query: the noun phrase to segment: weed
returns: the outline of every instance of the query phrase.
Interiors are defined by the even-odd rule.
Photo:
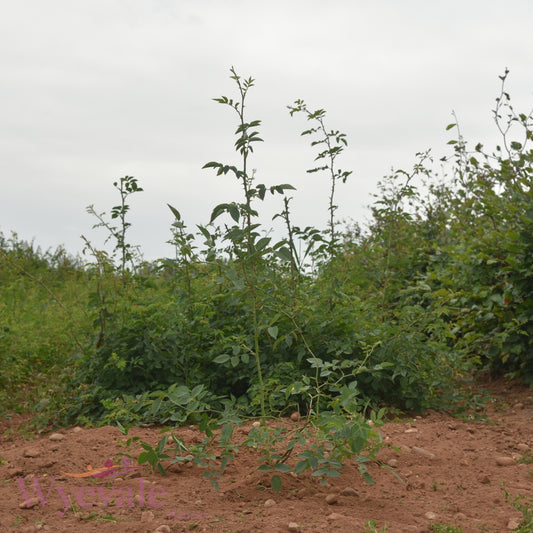
[[[529,452],[525,452],[517,461],[518,463],[527,464],[533,464],[533,454]]]
[[[119,520],[111,514],[103,514],[95,512],[92,512],[87,515],[86,520],[96,521],[97,522],[111,522],[115,523],[119,522]]]
[[[533,529],[533,500],[524,496],[519,494],[511,501],[509,493],[504,489],[503,489],[505,501],[511,504],[513,508],[522,513],[522,518],[518,527],[513,530],[519,533],[530,533]]]
[[[368,520],[365,524],[365,528],[364,533],[386,533],[387,531],[387,526],[385,525],[378,529],[379,525],[378,527],[377,521],[373,520]]]
[[[434,523],[433,522],[430,526],[430,531],[437,533],[462,533],[464,529],[460,526],[452,526],[448,524]]]
[[[144,190],[138,184],[138,180],[131,176],[125,176],[114,182],[113,185],[118,191],[120,195],[120,204],[111,208],[111,220],[118,219],[119,223],[118,227],[105,220],[105,213],[98,213],[92,205],[87,207],[87,212],[97,218],[99,222],[92,227],[103,227],[108,231],[109,235],[106,241],[112,237],[115,241],[114,251],[119,253],[119,271],[124,278],[126,271],[127,263],[131,264],[132,270],[135,270],[135,261],[136,257],[135,248],[131,244],[126,241],[126,232],[132,224],[125,219],[130,207],[126,202],[128,196]]]

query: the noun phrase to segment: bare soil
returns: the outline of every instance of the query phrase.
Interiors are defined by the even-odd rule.
[[[486,405],[487,420],[461,420],[444,413],[432,412],[386,423],[381,429],[386,446],[380,453],[380,459],[392,466],[392,470],[376,464],[368,467],[376,485],[366,484],[354,464],[347,464],[339,478],[331,478],[325,487],[306,473],[299,476],[284,475],[282,492],[277,494],[269,487],[270,475],[257,471],[257,455],[252,451],[241,450],[223,475],[218,492],[203,477],[204,470],[194,465],[173,465],[164,476],[147,468],[106,472],[107,477],[77,477],[69,474],[97,473],[109,459],[115,464],[120,461],[128,437],[137,436],[154,446],[162,437],[159,428],[132,428],[127,438],[115,427],[89,428],[67,428],[47,434],[31,435],[24,417],[14,415],[0,422],[0,532],[7,532],[186,532],[364,532],[385,531],[389,533],[442,531],[485,532],[506,532],[518,526],[523,515],[510,504],[517,496],[533,499],[533,390],[516,383],[496,382],[486,386],[494,399]],[[200,442],[201,433],[191,426],[173,430],[186,443]],[[246,434],[247,426],[237,429],[237,436]],[[447,525],[456,529],[439,529],[435,524]]]

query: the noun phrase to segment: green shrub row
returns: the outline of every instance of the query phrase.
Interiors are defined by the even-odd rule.
[[[532,117],[515,112],[504,89],[505,73],[493,116],[502,135],[502,145],[489,155],[480,144],[470,151],[456,122],[447,127],[458,137],[450,141],[451,156],[443,162],[449,175],[441,179],[429,152],[419,154],[412,171],[397,170],[381,181],[368,228],[344,227],[335,217],[338,190],[351,174],[338,168],[338,159],[347,145],[345,134],[327,128],[325,110],[310,111],[301,99],[288,109],[311,125],[304,132],[318,151],[313,172],[324,172],[331,185],[326,230],[294,227],[290,210],[294,188],[288,184],[268,185],[257,183],[250,162],[260,142],[260,121],[247,119],[244,102],[254,84],[232,72],[238,97],[214,99],[237,115],[236,148],[241,161],[238,166],[211,161],[204,166],[224,179],[237,179],[243,197],[213,207],[209,223],[190,231],[177,208],[169,206],[174,219],[171,229],[176,258],[142,264],[127,236],[131,196],[143,191],[131,175],[113,183],[121,198],[108,218],[89,208],[116,247],[110,253],[95,249],[86,238],[88,262],[74,260],[62,251],[44,253],[15,238],[0,238],[0,356],[4,371],[0,379],[6,391],[48,380],[48,387],[37,386],[38,411],[53,422],[184,422],[235,409],[244,416],[262,416],[294,410],[315,415],[345,401],[363,411],[369,405],[386,405],[418,411],[430,408],[461,409],[476,402],[467,386],[474,370],[483,370],[519,378],[533,386],[533,262]],[[277,197],[286,235],[276,241],[259,221],[260,205],[267,195]]]

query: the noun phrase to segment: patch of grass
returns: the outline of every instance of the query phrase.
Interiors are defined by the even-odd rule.
[[[98,522],[111,522],[115,523],[120,521],[111,514],[100,514],[95,512],[91,512],[85,519],[90,520]]]
[[[387,531],[387,525],[383,525],[382,527],[378,529],[379,525],[378,527],[377,521],[373,520],[368,520],[365,524],[365,528],[364,533],[386,533]]]
[[[520,457],[517,461],[518,463],[527,464],[532,464],[533,462],[533,454],[529,451],[528,451]]]
[[[448,524],[434,523],[430,525],[430,531],[434,532],[435,533],[462,533],[464,529],[460,526],[452,526]]]
[[[505,500],[511,504],[513,508],[522,513],[522,518],[518,527],[512,531],[519,533],[529,533],[533,532],[533,499],[524,496],[520,494],[517,495],[513,501],[510,501],[510,496],[504,489]]]

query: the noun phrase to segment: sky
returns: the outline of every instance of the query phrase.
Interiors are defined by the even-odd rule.
[[[491,112],[500,89],[499,77],[507,67],[510,71],[506,88],[517,111],[528,113],[533,105],[533,49],[530,42],[533,8],[531,0],[492,1],[364,0],[69,0],[0,0],[0,232],[7,238],[13,232],[46,250],[62,245],[73,255],[83,251],[82,234],[97,247],[104,247],[105,233],[85,210],[89,206],[107,214],[120,200],[112,183],[123,176],[134,176],[144,191],[130,197],[128,242],[140,246],[146,260],[173,256],[170,227],[174,217],[165,204],[170,203],[179,210],[190,231],[208,222],[214,205],[242,199],[239,185],[231,175],[219,176],[201,166],[210,161],[239,164],[234,148],[237,115],[212,99],[223,95],[236,98],[237,90],[228,70],[233,66],[241,76],[256,79],[247,101],[248,120],[261,120],[260,133],[265,142],[258,144],[250,162],[258,182],[270,186],[288,182],[298,189],[291,194],[294,224],[326,228],[329,185],[327,175],[306,173],[316,155],[301,131],[309,126],[302,115],[290,116],[286,107],[301,98],[312,109],[326,109],[326,127],[346,133],[349,145],[338,160],[340,168],[354,172],[338,190],[338,218],[366,224],[379,180],[396,168],[411,169],[417,153],[431,148],[435,158],[451,154],[447,141],[454,135],[445,128],[457,114],[463,136],[474,145],[479,141],[493,147],[499,140]],[[270,198],[260,207],[265,228],[275,227],[270,218],[282,209],[281,198]]]

